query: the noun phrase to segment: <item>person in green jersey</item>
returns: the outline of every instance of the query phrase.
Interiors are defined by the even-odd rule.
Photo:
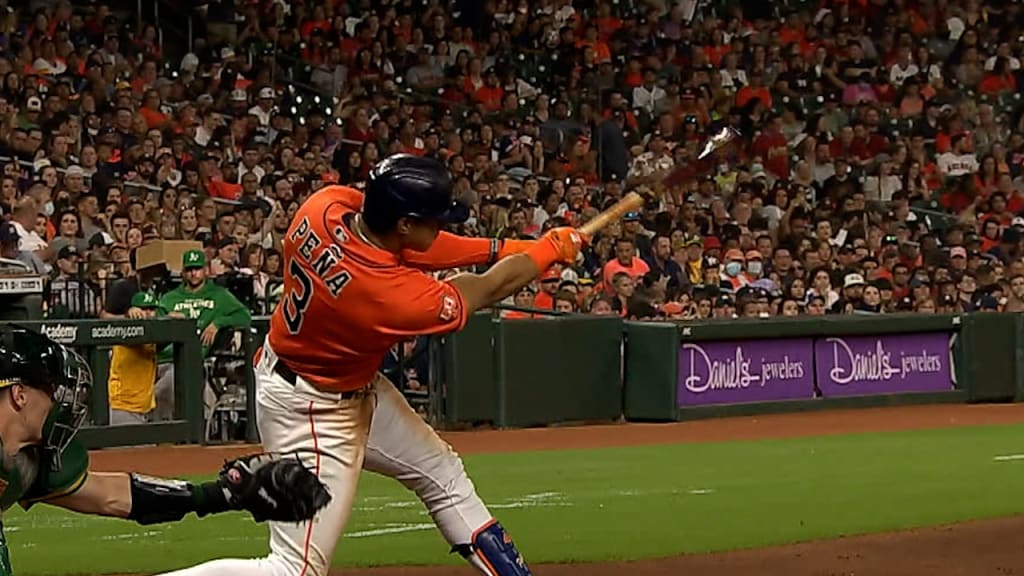
[[[194,248],[183,253],[182,272],[182,282],[178,287],[163,295],[158,306],[158,316],[194,319],[197,323],[205,357],[221,329],[245,327],[250,326],[251,318],[249,310],[227,289],[209,280],[207,274],[205,252]],[[156,405],[152,420],[163,421],[172,419],[174,410],[174,379],[173,348],[169,345],[159,353],[155,393]]]
[[[86,361],[71,349],[33,331],[10,324],[0,325],[0,500],[0,515],[17,503],[27,510],[39,502],[81,513],[127,519],[145,525],[181,520],[192,511],[200,517],[231,510],[249,510],[257,521],[286,517],[295,523],[312,518],[329,499],[314,475],[292,461],[255,454],[228,463],[216,480],[199,484],[127,473],[105,473],[90,471],[88,451],[74,437],[88,415],[88,399],[93,381]],[[12,576],[10,554],[0,521],[0,576]],[[268,478],[272,478],[285,487],[263,499],[262,494],[275,491]]]

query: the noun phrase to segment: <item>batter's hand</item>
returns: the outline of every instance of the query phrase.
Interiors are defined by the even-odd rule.
[[[332,500],[325,486],[316,475],[309,471],[296,456],[288,456],[263,453],[243,457],[225,463],[216,483],[223,489],[229,505],[232,509],[249,511],[257,522],[267,521],[301,522],[310,520]]]
[[[559,255],[558,262],[566,263],[571,265],[575,264],[577,257],[582,249],[590,241],[587,237],[577,229],[570,227],[561,227],[557,228],[553,228],[543,235],[540,241],[544,241],[553,243],[557,250]]]

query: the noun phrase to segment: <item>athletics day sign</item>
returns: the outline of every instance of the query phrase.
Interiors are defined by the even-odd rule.
[[[679,355],[679,376],[677,402],[680,406],[708,405],[810,399],[814,396],[813,340],[809,338],[783,340],[714,342],[683,342]]]
[[[946,333],[920,333],[895,335],[856,337],[829,337],[817,339],[815,345],[817,365],[817,383],[823,397],[835,397],[949,391],[953,389],[950,344],[950,335]]]

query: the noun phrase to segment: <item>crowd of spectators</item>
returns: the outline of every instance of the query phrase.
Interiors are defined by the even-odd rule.
[[[1017,84],[1023,84],[1024,11],[1019,0],[825,0],[814,2],[659,0],[424,0],[356,1],[219,0],[179,9],[194,37],[191,46],[161,42],[170,35],[154,23],[137,26],[104,2],[0,2],[0,210],[9,224],[0,227],[0,254],[51,278],[47,302],[51,316],[89,316],[102,309],[108,281],[133,275],[137,247],[161,239],[196,240],[205,248],[210,276],[251,284],[247,300],[259,314],[271,306],[281,269],[280,242],[298,205],[329,182],[359,186],[378,159],[399,152],[435,157],[449,166],[460,198],[472,205],[473,216],[457,233],[495,237],[535,237],[550,226],[582,223],[630,190],[645,194],[646,205],[598,235],[576,266],[551,270],[513,299],[518,307],[671,319],[872,313],[1024,310],[1024,115]],[[702,162],[696,158],[709,135],[728,124],[743,137]]]

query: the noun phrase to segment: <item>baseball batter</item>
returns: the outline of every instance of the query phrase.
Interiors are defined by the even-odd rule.
[[[82,358],[66,347],[41,335],[16,326],[0,325],[0,496],[0,511],[5,511],[18,502],[26,509],[41,502],[81,513],[125,518],[145,525],[180,520],[192,511],[200,516],[231,510],[249,510],[256,519],[308,520],[330,500],[325,486],[297,460],[261,454],[229,462],[217,480],[199,485],[132,474],[90,472],[88,453],[74,436],[87,415],[91,373]],[[0,576],[12,576],[8,545],[0,530]]]
[[[573,228],[552,229],[539,240],[518,243],[462,238],[439,231],[442,225],[466,220],[468,209],[452,199],[451,182],[445,167],[435,160],[397,154],[380,163],[369,176],[365,194],[344,186],[329,186],[317,192],[300,207],[284,240],[284,297],[273,315],[269,334],[257,362],[257,420],[264,447],[270,451],[311,451],[308,463],[330,490],[332,502],[308,525],[270,522],[270,555],[260,560],[217,560],[171,574],[175,576],[325,576],[351,510],[360,472],[364,468],[397,479],[418,495],[447,541],[483,574],[494,576],[528,576],[530,572],[511,539],[477,495],[458,455],[411,409],[399,391],[377,372],[390,347],[409,336],[445,333],[462,329],[470,314],[508,297],[556,262],[574,261],[584,239]],[[485,275],[463,274],[439,282],[423,271],[480,264],[501,258]]]

